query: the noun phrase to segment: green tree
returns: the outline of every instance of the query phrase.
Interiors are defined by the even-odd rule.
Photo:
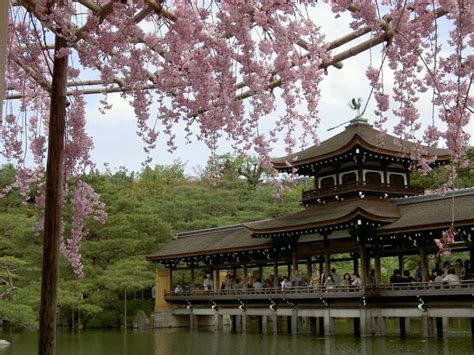
[[[414,186],[419,186],[429,190],[434,190],[438,189],[446,183],[449,175],[449,165],[441,166],[435,168],[425,176],[415,173],[412,175],[411,182]],[[455,182],[455,188],[461,188],[474,187],[474,147],[470,147],[467,152],[466,157],[466,166],[459,168],[457,178]]]
[[[149,263],[142,256],[135,256],[120,260],[109,267],[100,278],[100,282],[107,288],[111,290],[123,293],[124,305],[123,316],[124,328],[127,328],[127,292],[140,290],[151,287],[154,283],[154,274]]]

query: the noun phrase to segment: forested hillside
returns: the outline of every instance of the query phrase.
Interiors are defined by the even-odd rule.
[[[89,327],[118,326],[123,324],[124,299],[127,295],[127,313],[132,316],[136,309],[152,309],[149,291],[154,282],[153,266],[143,257],[156,251],[177,232],[224,225],[277,216],[298,209],[301,191],[298,186],[285,193],[281,202],[273,197],[274,187],[260,181],[262,172],[255,168],[250,159],[245,161],[225,156],[220,160],[224,163],[218,170],[219,174],[210,180],[205,170],[200,178],[185,176],[183,164],[148,168],[137,174],[122,168],[116,171],[87,176],[86,180],[99,192],[107,207],[108,220],[105,225],[89,220],[89,236],[82,242],[81,251],[86,277],[78,280],[65,258],[61,259],[59,314],[61,324],[77,326],[78,322]],[[29,203],[22,203],[18,192],[13,191],[0,200],[0,270],[2,281],[0,288],[0,317],[12,324],[23,326],[36,326],[40,287],[41,249],[42,236],[34,236],[35,215],[32,195]],[[10,166],[4,166],[0,171],[0,189],[13,181],[15,170]],[[65,224],[66,238],[71,227]],[[71,211],[65,209],[65,220]]]

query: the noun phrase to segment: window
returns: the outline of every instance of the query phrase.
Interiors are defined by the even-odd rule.
[[[399,186],[406,186],[405,177],[403,174],[391,174],[390,173],[389,178],[390,185]]]
[[[349,173],[344,173],[341,178],[341,184],[344,185],[345,185],[356,182],[357,180],[357,176],[356,172],[347,172]]]
[[[381,184],[382,180],[381,174],[379,172],[367,171],[365,175],[365,182],[369,184]]]
[[[320,183],[320,187],[321,189],[330,188],[335,186],[335,177],[333,176],[329,176],[327,177],[321,178]]]

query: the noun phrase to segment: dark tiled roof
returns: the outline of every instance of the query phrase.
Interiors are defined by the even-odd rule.
[[[276,158],[272,160],[275,168],[280,169],[284,169],[288,168],[287,162],[294,166],[310,163],[339,155],[351,149],[354,145],[359,144],[368,149],[377,153],[400,156],[404,153],[410,153],[414,151],[415,144],[408,141],[402,141],[400,146],[395,143],[400,138],[387,134],[383,134],[366,123],[354,123],[347,126],[344,131],[322,142],[318,145],[315,145],[304,150],[284,157]],[[439,160],[449,160],[449,155],[448,150],[444,149],[435,149],[429,153],[436,154]]]
[[[391,224],[385,225],[376,230],[383,234],[400,230],[421,230],[423,226],[430,227],[438,226],[442,227],[451,225],[454,211],[454,225],[474,224],[474,189],[456,191],[453,198],[451,192],[445,195],[435,194],[403,199],[392,199],[399,207],[400,218]]]
[[[358,213],[374,220],[386,222],[391,222],[395,220],[399,217],[398,208],[395,204],[388,200],[370,199],[364,199],[357,198],[340,202],[336,201],[321,205],[316,205],[310,206],[303,210],[290,215],[264,221],[252,222],[243,225],[254,233],[268,233],[282,231],[288,231],[329,225],[343,222],[351,220]]]
[[[263,249],[271,246],[271,240],[264,238],[252,238],[249,229],[255,232],[263,232],[269,230],[292,230],[304,228],[309,225],[330,225],[335,221],[342,221],[346,218],[352,218],[354,212],[364,213],[375,219],[393,223],[387,224],[375,230],[377,234],[384,234],[395,233],[399,231],[420,231],[424,229],[449,226],[452,218],[453,195],[430,194],[422,196],[384,200],[354,199],[341,202],[333,202],[323,205],[311,206],[304,210],[284,217],[259,221],[238,225],[182,233],[164,246],[155,254],[148,256],[147,260],[162,260],[190,256],[204,255],[244,250]],[[454,219],[455,225],[474,225],[474,188],[454,191]],[[300,242],[307,242],[320,239],[317,234],[310,236],[305,236]]]
[[[162,247],[157,253],[147,256],[147,260],[157,260],[187,256],[202,255],[231,251],[257,249],[262,249],[271,246],[271,240],[252,238],[250,232],[240,225],[233,226],[203,230],[178,234],[176,238],[172,240]]]

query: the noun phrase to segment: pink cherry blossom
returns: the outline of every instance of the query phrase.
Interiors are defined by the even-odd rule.
[[[1,154],[8,160],[16,163],[19,173],[15,185],[24,195],[43,178],[48,133],[52,52],[45,49],[54,32],[61,33],[72,47],[60,52],[59,56],[70,55],[74,64],[68,71],[69,80],[83,80],[91,74],[102,80],[105,91],[100,101],[100,110],[105,114],[110,107],[107,91],[120,89],[122,98],[133,106],[138,134],[144,144],[145,164],[149,163],[158,139],[165,140],[170,151],[175,149],[176,130],[183,126],[187,141],[194,138],[204,141],[214,155],[221,139],[229,139],[237,153],[257,152],[263,166],[270,167],[271,148],[276,144],[285,144],[287,153],[318,142],[320,84],[324,77],[324,68],[334,55],[322,30],[307,15],[306,8],[330,7],[336,16],[350,11],[352,28],[358,33],[368,26],[372,38],[386,34],[386,40],[381,49],[382,60],[379,67],[368,66],[366,74],[374,92],[368,100],[375,100],[375,126],[385,133],[389,114],[399,119],[393,130],[399,138],[415,140],[418,149],[409,156],[415,161],[412,168],[427,172],[435,158],[430,151],[441,138],[451,153],[452,163],[446,189],[454,186],[457,168],[465,163],[464,157],[470,136],[466,128],[471,116],[469,109],[474,103],[470,93],[474,60],[472,53],[474,8],[467,3],[450,0],[426,1],[392,1],[341,0],[325,1],[329,6],[315,0],[295,1],[239,1],[199,2],[184,0],[162,1],[162,14],[150,13],[138,24],[135,17],[148,5],[145,0],[113,2],[109,15],[101,16],[73,1],[68,1],[63,8],[51,7],[49,0],[36,0],[33,16],[25,16],[25,10],[18,6],[10,8],[6,86],[20,97],[15,110],[9,109],[0,126]],[[74,224],[78,226],[74,236],[65,236],[63,249],[80,274],[79,240],[85,236],[80,219],[90,215],[88,211],[102,208],[89,189],[78,183],[77,175],[95,170],[90,155],[94,142],[86,133],[85,98],[81,92],[69,86],[64,174],[66,181],[65,192],[73,185],[78,194],[82,192],[90,207],[75,210]],[[433,121],[420,140],[420,93],[432,93]],[[435,7],[441,7],[446,13],[444,21],[449,32],[445,38],[441,35]],[[36,197],[39,217],[44,203],[43,192],[40,187]],[[36,167],[25,169],[25,154],[32,155]],[[261,130],[261,120],[271,121],[273,125],[265,135]],[[277,108],[278,96],[285,106],[279,117],[272,116]],[[294,137],[298,127],[304,130],[302,137]],[[107,0],[95,0],[98,5],[109,4]],[[3,195],[9,191],[10,187],[0,187]],[[382,18],[378,14],[389,13],[390,17]],[[67,193],[65,203],[72,202]]]

